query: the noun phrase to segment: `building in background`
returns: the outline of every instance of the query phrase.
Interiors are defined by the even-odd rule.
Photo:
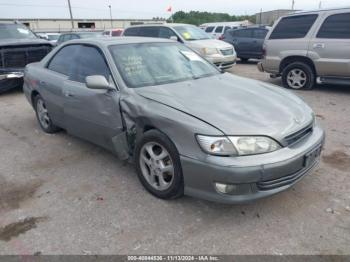
[[[267,25],[273,25],[274,22],[279,18],[288,14],[295,12],[299,10],[283,9],[277,9],[279,10],[275,10],[258,13],[256,15],[256,24]]]
[[[133,25],[148,23],[164,23],[166,20],[142,19],[113,19],[112,21],[109,19],[74,19],[74,30],[81,30],[85,29],[96,30],[103,30],[111,28],[111,21],[114,28],[124,28]],[[0,19],[0,23],[2,22],[4,23],[18,21],[29,27],[29,28],[35,32],[65,32],[73,30],[72,29],[71,19]]]

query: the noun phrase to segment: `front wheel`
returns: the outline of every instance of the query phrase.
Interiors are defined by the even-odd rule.
[[[311,67],[307,64],[302,62],[295,62],[290,64],[283,70],[282,74],[282,78],[283,86],[287,88],[298,90],[303,89],[311,89],[314,87],[315,83],[315,76],[314,72]]]
[[[164,199],[172,199],[180,197],[183,195],[184,185],[181,165],[179,155],[175,146],[167,136],[160,132],[155,130],[150,130],[144,134],[142,138],[137,142],[135,150],[135,156],[136,168],[139,179],[142,184],[150,193],[159,198]]]

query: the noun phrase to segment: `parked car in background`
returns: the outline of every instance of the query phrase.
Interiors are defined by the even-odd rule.
[[[171,23],[172,24],[150,25],[139,25],[130,27],[125,30],[123,36],[132,36],[149,37],[173,39],[174,40],[184,44],[189,47],[195,50],[221,69],[227,69],[232,67],[236,61],[236,53],[232,45],[212,38],[198,27],[192,25]]]
[[[65,42],[70,40],[79,39],[94,38],[103,37],[103,36],[102,32],[71,32],[69,33],[65,33],[61,34],[57,41],[57,45],[59,45]]]
[[[47,41],[39,38],[24,25],[15,23],[1,23],[0,26],[0,94],[14,88],[23,86],[23,75],[24,67],[29,63],[40,61],[44,57],[51,51],[53,45]]]
[[[50,42],[55,45],[56,45],[59,38],[61,34],[59,33],[46,33],[47,39]]]
[[[222,39],[224,41],[233,45],[235,48],[237,55],[241,60],[243,62],[247,62],[250,58],[259,59],[263,58],[263,48],[264,40],[269,30],[268,28],[264,27],[249,27],[251,28],[246,28],[231,30],[226,31]]]
[[[207,23],[200,25],[200,28],[213,37],[213,38],[221,40],[223,39],[221,39],[226,31],[232,29],[237,29],[243,27],[249,26],[251,23],[247,20],[244,21],[228,22]]]
[[[123,28],[119,28],[117,29],[113,29],[105,30],[103,33],[104,36],[113,37],[118,37],[122,35],[124,31],[124,29]]]
[[[314,87],[315,83],[322,84],[339,84],[350,85],[350,8],[344,8],[340,9],[332,9],[307,12],[299,12],[295,14],[280,18],[266,38],[264,50],[266,54],[262,62],[258,64],[259,70],[270,73],[272,77],[277,77],[282,76],[283,85],[287,88],[298,89],[310,89]]]
[[[184,194],[209,200],[230,203],[246,202],[276,194],[291,187],[309,173],[318,165],[324,140],[324,131],[317,125],[312,109],[299,98],[291,93],[272,85],[240,77],[227,73],[223,74],[214,66],[185,45],[164,39],[125,37],[112,39],[75,40],[61,45],[40,62],[28,65],[25,72],[24,93],[35,110],[41,129],[50,134],[62,128],[71,134],[82,138],[108,149],[124,160],[133,159],[142,185],[152,194],[165,200],[180,197]]]

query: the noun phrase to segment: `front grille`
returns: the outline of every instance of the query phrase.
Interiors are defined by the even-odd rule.
[[[297,181],[307,174],[318,162],[319,161],[315,161],[310,167],[302,169],[297,172],[293,174],[282,177],[277,179],[266,181],[259,182],[258,181],[257,186],[260,191],[264,191],[271,190],[285,186],[290,185]]]
[[[0,66],[4,68],[22,68],[26,66],[28,64],[33,62],[37,62],[39,61],[48,54],[51,50],[51,46],[43,45],[41,46],[36,46],[14,47],[8,47],[0,50],[0,59],[2,56],[2,59],[0,63]]]
[[[226,56],[233,55],[233,49],[232,48],[230,49],[224,49],[220,50],[223,55]]]
[[[285,137],[284,141],[285,140],[288,146],[298,142],[299,141],[305,137],[312,133],[313,129],[313,124],[310,125],[286,137]]]

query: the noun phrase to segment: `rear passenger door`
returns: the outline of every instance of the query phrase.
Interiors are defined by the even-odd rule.
[[[338,13],[328,14],[327,16],[321,24],[315,36],[311,39],[309,50],[309,56],[314,60],[317,73],[320,76],[350,77],[350,12],[346,13]]]
[[[63,87],[65,82],[68,78],[73,64],[75,60],[75,56],[78,50],[78,46],[74,45],[69,45],[60,49],[53,57],[46,66],[45,73],[41,74],[39,84],[40,88],[40,92],[46,102],[51,119],[53,120],[55,124],[64,128],[65,128],[64,117],[64,112],[63,110],[64,106]]]
[[[253,30],[251,29],[244,29],[240,30],[237,30],[236,32],[236,36],[233,40],[235,44],[234,43],[235,49],[237,46],[237,52],[239,57],[246,58],[244,57],[250,58],[250,53],[253,48],[253,44],[252,40],[253,34],[252,36]]]
[[[69,78],[64,82],[63,93],[65,97],[64,110],[64,114],[67,131],[72,134],[83,138],[113,151],[112,138],[122,132],[122,123],[119,105],[119,91],[115,90],[97,90],[87,88],[85,80],[87,76],[96,75],[102,75],[114,86],[114,82],[108,64],[101,50],[95,46],[89,45],[79,45],[79,49],[74,62],[72,68]]]

